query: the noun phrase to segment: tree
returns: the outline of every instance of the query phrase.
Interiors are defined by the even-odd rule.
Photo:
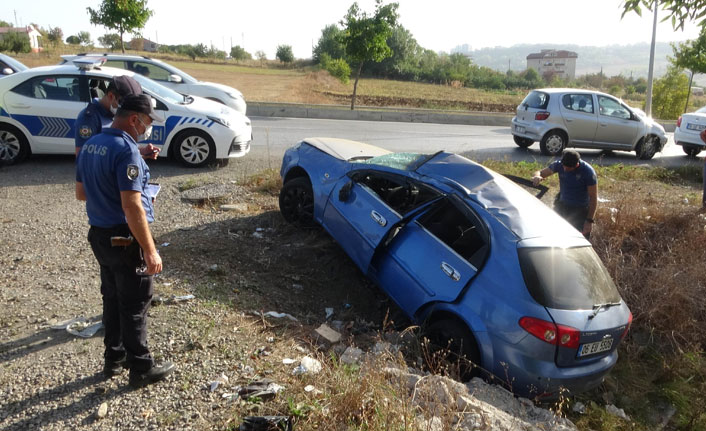
[[[21,33],[14,31],[10,31],[5,34],[2,40],[0,40],[0,51],[11,51],[15,53],[25,53],[30,52],[31,48],[29,38],[26,33]]]
[[[338,79],[343,83],[346,84],[349,82],[350,72],[351,72],[350,67],[345,60],[340,58],[336,59],[332,59],[328,54],[322,52],[320,59],[320,63],[321,67],[328,71],[331,75]]]
[[[61,28],[57,27],[50,27],[47,34],[47,37],[50,42],[56,46],[59,45],[63,44],[63,32]]]
[[[103,36],[98,37],[98,41],[103,47],[107,48],[112,51],[116,50],[120,48],[121,44],[120,36],[116,33],[108,33]]]
[[[290,63],[294,61],[294,56],[292,51],[292,47],[289,45],[278,45],[276,52],[276,58],[280,60],[281,62],[286,63]]]
[[[683,70],[674,66],[670,66],[664,76],[655,82],[654,87],[653,112],[656,118],[665,119],[677,119],[681,113],[688,94],[687,84],[688,80],[683,71]]]
[[[101,25],[109,29],[117,30],[120,37],[121,52],[125,53],[124,44],[124,34],[137,32],[143,28],[148,20],[153,15],[153,11],[147,8],[147,0],[103,0],[99,8],[95,10],[89,7],[87,8],[90,18],[90,22],[95,25]]]
[[[12,27],[14,26],[10,23],[3,20],[0,20],[0,27]]]
[[[398,3],[393,3],[383,6],[381,0],[376,0],[376,10],[372,16],[361,10],[356,1],[350,8],[341,23],[344,28],[341,41],[344,46],[347,57],[351,63],[357,65],[357,70],[351,102],[351,110],[354,110],[358,83],[363,66],[366,61],[378,62],[392,55],[392,51],[386,42],[392,33],[392,29],[396,26],[398,17]]]
[[[77,35],[72,35],[66,38],[66,43],[69,44],[74,45],[78,45],[80,44],[80,40]]]
[[[688,108],[689,97],[691,92],[691,86],[693,79],[694,73],[706,73],[706,28],[702,28],[698,38],[694,40],[689,40],[678,45],[672,44],[674,57],[669,60],[675,67],[687,69],[691,74],[689,80],[687,97],[684,109],[685,113]]]
[[[82,31],[77,34],[80,44],[84,46],[88,46],[92,45],[92,42],[91,37],[89,32],[86,31]]]
[[[322,54],[327,54],[332,59],[344,58],[345,53],[345,49],[340,40],[343,32],[335,23],[327,26],[322,30],[322,34],[313,51],[313,58],[315,62],[320,63]]]
[[[255,52],[255,55],[258,60],[259,60],[260,64],[261,68],[262,67],[265,60],[267,60],[266,54],[264,51],[260,50],[259,50]]]
[[[667,11],[667,15],[661,21],[665,21],[671,18],[672,23],[674,30],[682,30],[686,21],[698,21],[698,24],[702,27],[706,26],[706,0],[625,0],[623,4],[623,9],[622,18],[629,12],[634,12],[641,16],[642,14],[642,7],[653,10],[654,1],[659,1],[663,11]]]
[[[232,47],[230,52],[230,56],[237,61],[248,60],[252,59],[252,55],[249,53],[243,48],[238,45],[237,45],[233,47]]]

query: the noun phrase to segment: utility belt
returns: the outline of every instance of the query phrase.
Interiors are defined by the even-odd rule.
[[[146,266],[142,249],[137,241],[132,235],[127,224],[122,224],[106,228],[94,226],[90,227],[91,234],[102,237],[104,241],[109,239],[111,247],[117,248],[122,256],[124,261],[131,266],[135,265],[137,274],[143,274],[146,270]]]

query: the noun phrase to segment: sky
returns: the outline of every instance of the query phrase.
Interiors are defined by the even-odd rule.
[[[621,20],[622,0],[433,0],[399,0],[399,21],[415,38],[422,47],[439,52],[449,52],[458,45],[467,44],[473,49],[521,44],[561,43],[593,46],[624,45],[651,41],[653,14],[645,10],[642,17],[632,12]],[[252,54],[261,49],[273,60],[278,45],[291,45],[296,58],[308,58],[326,25],[340,23],[353,0],[202,0],[195,2],[168,0],[148,0],[148,7],[154,11],[143,32],[144,37],[162,44],[189,44],[202,43],[229,52],[231,46],[240,45]],[[43,27],[61,27],[65,37],[87,30],[95,41],[109,30],[90,24],[86,7],[98,8],[101,0],[2,0],[0,19],[22,25],[34,22]],[[699,30],[694,23],[688,23],[683,31],[674,31],[670,22],[658,23],[657,42],[671,42],[697,38]],[[361,9],[373,13],[375,5],[374,0],[358,0]]]

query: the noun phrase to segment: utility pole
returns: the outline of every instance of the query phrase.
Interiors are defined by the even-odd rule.
[[[654,61],[655,53],[656,37],[656,33],[658,10],[658,0],[654,0],[654,11],[653,28],[650,55],[648,74],[648,78],[646,99],[645,112],[648,117],[651,117],[652,94],[653,84]]]
[[[15,19],[15,26],[18,27],[19,27],[18,23],[17,18],[16,10],[13,10]]]

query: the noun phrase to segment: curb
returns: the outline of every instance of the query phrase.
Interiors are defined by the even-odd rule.
[[[506,113],[458,111],[447,111],[401,108],[367,107],[363,106],[351,111],[348,105],[320,105],[285,103],[257,102],[248,102],[247,109],[247,116],[301,118],[370,121],[405,122],[491,126],[504,126],[509,127],[514,114]],[[676,125],[676,121],[657,121],[664,127],[666,132],[674,132]]]

